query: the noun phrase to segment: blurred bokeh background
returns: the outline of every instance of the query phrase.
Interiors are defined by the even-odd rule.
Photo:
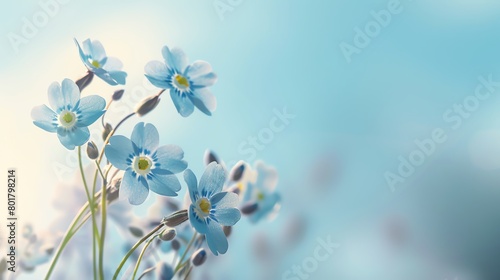
[[[203,170],[203,153],[210,148],[226,162],[263,160],[279,171],[278,190],[282,197],[281,211],[275,219],[253,225],[244,219],[234,228],[228,253],[194,274],[196,279],[361,279],[455,280],[500,279],[500,87],[493,81],[500,81],[499,49],[500,2],[492,0],[450,0],[294,1],[244,0],[124,1],[31,0],[1,2],[0,47],[1,140],[2,170],[15,166],[19,175],[18,200],[20,224],[32,224],[35,230],[51,232],[57,212],[53,201],[66,199],[55,187],[72,180],[77,169],[76,152],[64,150],[55,137],[33,126],[30,115],[31,108],[47,102],[47,89],[50,83],[66,78],[77,79],[85,73],[73,40],[99,39],[109,54],[122,60],[128,77],[123,100],[110,108],[109,121],[116,122],[145,97],[158,91],[144,79],[144,66],[149,60],[161,60],[161,48],[165,45],[181,47],[192,60],[202,59],[211,63],[220,80],[212,89],[218,100],[217,112],[210,118],[197,111],[189,118],[178,116],[170,99],[165,97],[156,110],[140,120],[154,123],[159,129],[161,142],[181,145],[192,170],[199,175]],[[444,131],[447,140],[438,144],[409,177],[399,175],[400,157],[407,158],[419,148],[415,142],[430,139],[437,128]],[[322,261],[311,261],[322,241],[330,240],[340,245]],[[109,98],[114,89],[97,79],[86,92]],[[283,127],[262,141],[262,135],[284,111],[290,115]],[[31,274],[22,274],[18,279],[41,279],[49,266],[43,264]],[[129,135],[138,118],[134,118],[118,134]],[[92,139],[101,145],[99,125],[94,124]],[[388,172],[400,177],[393,189],[387,181]],[[490,95],[480,100],[474,98],[479,84],[481,93]],[[141,212],[154,202],[156,196],[150,195]],[[47,15],[43,3],[56,3]],[[31,32],[26,30],[27,22],[38,23]],[[109,261],[115,263],[122,256],[112,255]],[[294,272],[294,267],[300,267],[302,274]]]

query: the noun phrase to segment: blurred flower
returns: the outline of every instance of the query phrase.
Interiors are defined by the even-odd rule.
[[[121,61],[116,58],[107,56],[105,51],[101,43],[97,40],[92,40],[88,39],[82,42],[83,50],[82,48],[76,39],[74,39],[77,46],[78,46],[80,58],[88,69],[107,83],[111,85],[115,85],[120,84],[124,86],[127,75],[125,72],[121,71],[122,65]]]
[[[126,170],[120,186],[120,196],[127,197],[130,203],[134,205],[138,205],[143,203],[147,197],[150,190],[158,194],[166,196],[177,196],[177,192],[182,188],[177,178],[174,174],[181,172],[186,169],[187,163],[183,160],[184,152],[180,147],[173,145],[166,145],[159,147],[159,135],[157,130],[154,125],[141,122],[135,126],[130,140],[123,136],[114,136],[110,138],[110,143],[105,148],[105,152],[106,156],[113,166],[121,170]]]
[[[90,137],[88,126],[95,122],[103,114],[106,103],[102,97],[96,95],[84,97],[80,99],[80,91],[74,82],[68,79],[64,79],[61,84],[55,82],[50,85],[48,92],[49,103],[52,109],[45,105],[41,105],[33,108],[31,114],[34,124],[42,129],[52,133],[56,132],[61,143],[68,149],[73,150],[76,146],[80,146],[86,143]]]
[[[255,223],[266,217],[271,217],[279,210],[281,198],[279,194],[275,190],[278,180],[278,175],[277,170],[273,167],[265,165],[263,161],[257,161],[255,164],[255,168],[257,175],[255,183],[249,182],[243,201],[244,201],[245,205],[250,205],[255,202],[257,205],[256,209],[249,215],[249,220]]]
[[[196,61],[192,64],[188,66],[188,60],[185,54],[182,50],[175,48],[171,50],[165,45],[161,51],[165,62],[155,61],[149,62],[145,67],[146,76],[151,83],[160,88],[169,89],[171,97],[176,108],[180,115],[184,117],[191,115],[194,110],[194,106],[204,113],[209,115],[216,110],[216,99],[210,91],[208,87],[216,83],[217,77],[209,63],[202,61]]]
[[[189,209],[190,222],[197,232],[206,236],[208,246],[214,255],[223,254],[227,252],[228,246],[228,242],[221,225],[228,226],[232,226],[238,222],[241,216],[240,212],[236,207],[239,200],[236,194],[229,192],[221,192],[226,179],[225,171],[221,165],[212,162],[207,166],[205,171],[200,180],[199,185],[196,177],[192,171],[188,169],[184,173],[184,177],[189,189],[189,193],[192,203]]]

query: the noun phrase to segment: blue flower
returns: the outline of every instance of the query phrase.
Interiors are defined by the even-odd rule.
[[[237,194],[230,192],[222,192],[222,188],[225,182],[226,178],[225,172],[222,166],[212,161],[207,167],[198,184],[197,179],[193,172],[189,169],[184,172],[184,178],[188,186],[190,198],[192,203],[189,208],[189,219],[191,224],[197,232],[205,235],[208,246],[214,255],[223,254],[227,252],[228,246],[228,242],[221,225],[228,226],[233,226],[239,221],[241,216],[240,211],[236,208],[239,201]]]
[[[97,40],[92,41],[88,39],[82,42],[83,49],[75,38],[75,42],[78,47],[81,60],[82,60],[88,70],[92,72],[106,82],[111,85],[118,85],[116,84],[124,85],[127,75],[124,71],[121,70],[123,66],[121,61],[116,58],[107,56],[105,51],[101,43]]]
[[[216,83],[217,77],[210,64],[204,61],[196,61],[192,64],[188,66],[188,59],[183,51],[175,48],[171,50],[165,45],[161,51],[165,62],[155,61],[149,62],[145,67],[146,76],[151,83],[157,87],[170,90],[170,95],[177,110],[181,116],[186,117],[192,114],[195,106],[205,114],[210,115],[216,110],[216,100],[214,96],[210,91],[208,87]]]
[[[48,92],[48,97],[51,108],[45,105],[41,105],[33,108],[31,114],[34,124],[42,129],[52,133],[56,132],[61,143],[68,149],[73,150],[76,146],[80,146],[86,143],[90,137],[88,126],[95,122],[103,114],[106,103],[102,97],[96,95],[84,97],[80,99],[80,91],[75,83],[68,79],[64,79],[61,85],[57,82],[52,83],[49,87]]]
[[[123,136],[112,136],[109,143],[105,148],[105,155],[112,165],[121,170],[125,171],[121,184],[119,192],[121,197],[127,197],[130,203],[134,205],[138,205],[143,203],[147,197],[150,190],[158,194],[166,196],[177,196],[177,192],[181,189],[178,179],[174,174],[184,171],[187,167],[187,163],[183,160],[184,152],[180,147],[173,145],[169,145],[159,146],[159,135],[157,130],[154,125],[141,123],[137,124],[134,128],[130,139]]]
[[[278,180],[278,175],[277,170],[273,167],[265,165],[263,161],[256,161],[255,166],[257,177],[255,182],[248,182],[247,187],[243,201],[245,203],[254,203],[257,205],[257,209],[249,217],[250,221],[255,223],[266,217],[272,218],[279,210],[280,207],[281,197],[275,190]]]

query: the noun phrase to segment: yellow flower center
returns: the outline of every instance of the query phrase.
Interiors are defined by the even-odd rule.
[[[67,123],[69,124],[70,123],[73,121],[73,115],[69,112],[65,113],[62,117],[62,120]]]
[[[101,67],[99,66],[101,66],[99,62],[95,60],[94,59],[91,63],[94,67],[99,68]]]
[[[264,193],[260,192],[257,194],[257,199],[260,201],[262,201],[265,197]]]
[[[185,88],[189,88],[190,85],[188,79],[182,75],[176,74],[174,77],[177,84],[180,88],[185,89]]]
[[[138,164],[138,168],[141,170],[146,170],[149,166],[149,161],[145,158],[140,158]]]
[[[199,203],[199,207],[201,211],[205,214],[209,214],[211,208],[211,204],[209,200],[205,198],[202,198]]]
[[[76,114],[68,110],[65,110],[61,112],[59,116],[59,122],[61,126],[67,129],[68,129],[72,128],[75,124],[77,120]]]

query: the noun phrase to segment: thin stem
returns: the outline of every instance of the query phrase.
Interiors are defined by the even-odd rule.
[[[195,231],[185,250],[183,254],[179,260],[178,264],[175,269],[174,274],[181,268],[181,265],[184,260],[193,243],[196,238],[197,234],[197,232]]]
[[[104,129],[105,128],[106,128],[104,120],[106,114],[109,108],[113,101],[113,99],[111,98],[106,107],[105,110],[101,119],[101,123]]]
[[[164,89],[160,90],[160,91],[157,95],[159,98],[165,91],[165,89]]]
[[[99,274],[101,279],[104,279],[103,257],[104,255],[104,247],[106,227],[107,217],[107,208],[106,210],[107,204],[107,194],[106,196],[107,189],[106,184],[107,186],[106,178],[101,169],[99,164],[96,161],[96,165],[99,172],[103,179],[102,197],[101,202],[101,230],[99,252]],[[109,171],[110,167],[108,170]]]
[[[164,227],[164,223],[161,223],[150,232],[139,240],[127,253],[123,258],[118,267],[113,277],[113,280],[116,280],[122,268],[130,256],[141,244],[158,231]]]
[[[185,280],[187,280],[189,275],[191,272],[193,268],[192,266],[191,266],[188,271],[184,279]]]
[[[147,249],[155,238],[156,238],[156,235],[155,235],[147,241],[142,250],[136,263],[136,265],[133,272],[132,280],[134,280],[136,277],[136,275],[143,257]]]

